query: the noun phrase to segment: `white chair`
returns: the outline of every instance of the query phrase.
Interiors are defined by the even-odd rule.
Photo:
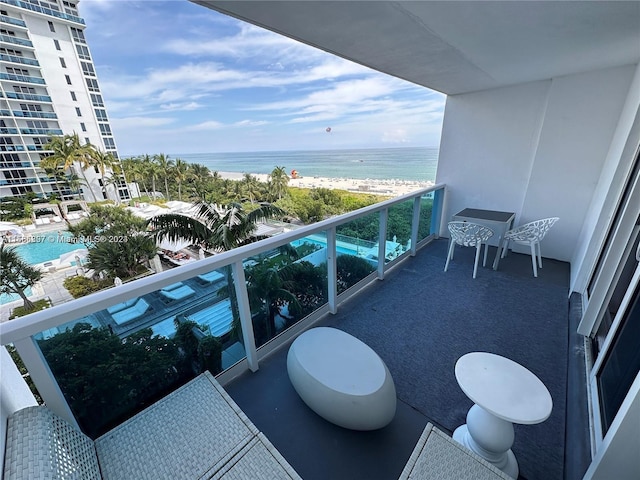
[[[559,217],[552,217],[529,222],[506,232],[503,245],[502,258],[506,255],[510,240],[522,245],[529,245],[531,252],[534,277],[537,277],[537,263],[542,269],[542,260],[540,247],[540,243],[543,239],[549,230],[559,219]]]
[[[489,228],[485,226],[469,222],[452,221],[448,223],[448,228],[450,233],[451,239],[444,271],[446,272],[448,268],[449,262],[453,257],[455,245],[476,247],[476,253],[473,274],[473,278],[476,278],[477,269],[480,253],[481,245],[485,243],[485,250],[484,255],[483,268],[486,264],[488,246],[487,241],[493,235],[493,231]]]

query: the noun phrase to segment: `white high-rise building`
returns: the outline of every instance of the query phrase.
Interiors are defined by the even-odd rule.
[[[67,171],[67,178],[74,175],[81,181],[73,183],[63,178],[55,179],[39,168],[40,161],[49,153],[44,147],[52,135],[78,134],[81,144],[90,143],[103,152],[109,152],[117,158],[117,151],[89,48],[84,37],[85,21],[78,16],[77,0],[0,0],[0,197],[22,196],[33,192],[36,196],[45,198],[55,194],[62,200],[80,197],[87,201],[110,199],[129,199],[130,195],[123,178],[116,183],[105,181],[111,174],[111,170],[104,178],[97,166],[84,169],[77,163]]]

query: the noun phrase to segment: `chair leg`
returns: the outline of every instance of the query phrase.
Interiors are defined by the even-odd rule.
[[[453,257],[453,251],[455,246],[455,242],[453,241],[451,241],[447,255],[447,259],[445,265],[444,271],[446,272],[448,268],[449,262]]]
[[[505,239],[503,245],[502,253],[501,258],[505,258],[506,256],[510,241],[509,239]]]
[[[531,249],[531,252],[534,277],[537,277],[537,256],[534,242],[533,241],[530,245]]]
[[[542,262],[541,251],[541,247],[539,242],[537,242],[538,260],[539,268],[542,268]]]
[[[484,256],[483,263],[483,267],[487,266],[486,265],[488,250],[488,243],[485,243]]]
[[[478,243],[476,246],[476,252],[474,265],[473,276],[474,280],[476,277],[477,269],[480,255],[481,247],[481,243]]]

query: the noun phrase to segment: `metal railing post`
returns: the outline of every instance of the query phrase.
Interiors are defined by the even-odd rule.
[[[388,213],[388,208],[383,208],[379,213],[379,226],[378,249],[378,260],[377,271],[378,279],[383,279],[384,277],[385,266],[386,256],[386,241],[387,235]]]
[[[332,227],[327,230],[327,262],[328,284],[328,297],[329,311],[333,314],[337,313],[337,265],[336,261],[337,253],[336,227]]]
[[[36,385],[39,393],[46,404],[53,412],[64,419],[76,428],[80,429],[73,413],[67,402],[36,341],[32,336],[13,341],[13,343],[35,385]]]
[[[417,249],[418,237],[420,221],[421,196],[419,196],[414,199],[413,210],[412,222],[411,233],[411,244],[410,255],[415,256]]]
[[[256,372],[259,368],[257,350],[255,342],[255,337],[253,329],[253,325],[246,285],[246,279],[244,273],[244,269],[241,259],[232,264],[235,291],[238,302],[238,306],[242,333],[246,356],[249,368],[252,372]]]

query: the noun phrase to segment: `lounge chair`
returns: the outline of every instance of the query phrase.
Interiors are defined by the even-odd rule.
[[[224,275],[214,270],[214,271],[204,274],[200,275],[199,274],[197,278],[201,281],[208,284],[213,283],[224,278]]]
[[[121,325],[128,322],[132,321],[142,316],[151,307],[144,299],[140,298],[136,302],[133,306],[130,307],[112,314],[113,319],[117,325]]]
[[[175,301],[184,299],[189,297],[197,293],[192,288],[184,284],[183,286],[169,290],[162,289],[160,293],[163,297],[169,301]]]
[[[138,298],[138,297],[117,304],[107,308],[108,313],[112,314],[133,306],[137,302]]]
[[[188,319],[194,321],[200,325],[205,325],[209,327],[209,331],[213,336],[220,337],[231,331],[233,317],[231,311],[230,299],[225,299],[213,305],[196,312],[187,315]]]

